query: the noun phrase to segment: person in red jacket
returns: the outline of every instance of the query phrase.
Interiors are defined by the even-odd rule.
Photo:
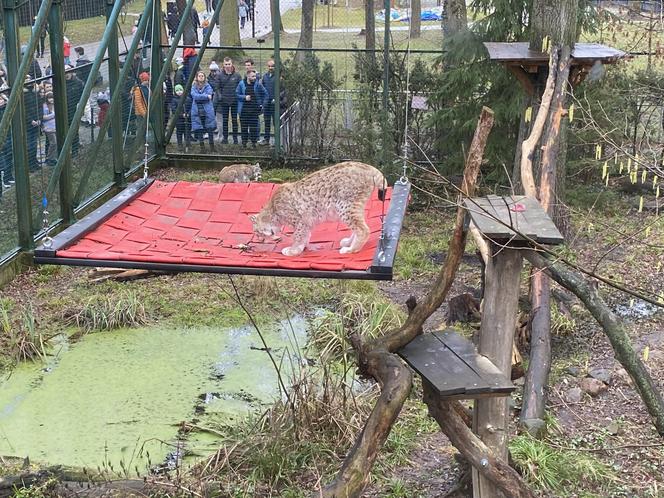
[[[63,49],[64,61],[66,65],[70,65],[70,54],[72,45],[67,36],[63,37]]]

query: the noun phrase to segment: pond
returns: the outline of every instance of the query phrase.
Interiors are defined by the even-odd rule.
[[[44,362],[22,364],[0,380],[0,455],[27,457],[33,462],[108,470],[134,476],[153,466],[175,461],[180,454],[206,455],[215,450],[217,442],[207,433],[200,433],[182,442],[178,434],[183,422],[209,427],[238,422],[251,411],[270,404],[279,394],[275,370],[255,329],[248,326],[234,329],[212,328],[190,328],[184,329],[149,327],[88,334],[71,346],[64,339]],[[302,316],[260,328],[277,362],[287,353],[294,357],[306,341],[307,323]],[[282,365],[292,365],[287,359]]]

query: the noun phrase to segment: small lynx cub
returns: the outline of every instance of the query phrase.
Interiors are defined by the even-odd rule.
[[[260,179],[262,171],[258,162],[255,164],[235,164],[224,167],[221,171],[219,177],[219,181],[222,183],[249,183],[253,181],[258,182]]]
[[[323,169],[310,174],[297,182],[282,184],[258,214],[250,217],[253,224],[254,233],[260,236],[275,236],[285,224],[294,228],[292,245],[283,249],[282,253],[287,256],[296,256],[303,252],[313,228],[320,223],[327,221],[340,220],[352,230],[351,237],[340,239],[340,254],[352,253],[360,251],[369,237],[370,231],[365,219],[365,206],[375,188],[379,189],[379,198],[383,198],[386,181],[382,173],[372,166],[359,162],[347,161]]]

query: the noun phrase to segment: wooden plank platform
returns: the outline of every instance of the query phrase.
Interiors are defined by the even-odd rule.
[[[491,195],[486,197],[463,200],[468,211],[469,217],[482,234],[488,239],[502,244],[509,243],[515,245],[523,245],[524,241],[530,239],[542,244],[558,245],[563,243],[564,239],[551,219],[541,206],[537,200],[524,196],[512,196],[502,197]]]
[[[549,59],[549,54],[545,52],[529,50],[529,42],[485,42],[484,44],[489,54],[491,60],[503,63],[520,63],[528,65],[548,65]],[[628,55],[625,52],[605,45],[594,43],[576,43],[572,52],[572,65],[591,65],[598,61],[605,63],[614,63]]]
[[[451,329],[420,335],[403,348],[398,353],[420,376],[432,386],[439,396],[449,399],[473,399],[487,397],[507,396],[516,388],[485,356],[478,355],[472,343],[459,335]]]

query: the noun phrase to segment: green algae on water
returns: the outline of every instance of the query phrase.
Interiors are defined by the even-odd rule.
[[[221,425],[239,422],[251,410],[269,403],[279,395],[276,373],[255,330],[247,326],[231,329],[207,327],[182,329],[151,327],[121,330],[88,335],[68,349],[64,348],[45,363],[20,364],[10,375],[0,379],[0,455],[27,457],[36,462],[119,471],[122,467],[134,475],[136,467],[143,473],[148,465],[158,464],[177,451],[179,427],[185,422],[197,421],[204,411],[206,421]],[[287,351],[293,352],[306,341],[306,322],[301,316],[261,329],[272,352],[279,357]],[[207,437],[191,439],[205,444],[194,449],[199,452],[211,449],[215,443]]]

